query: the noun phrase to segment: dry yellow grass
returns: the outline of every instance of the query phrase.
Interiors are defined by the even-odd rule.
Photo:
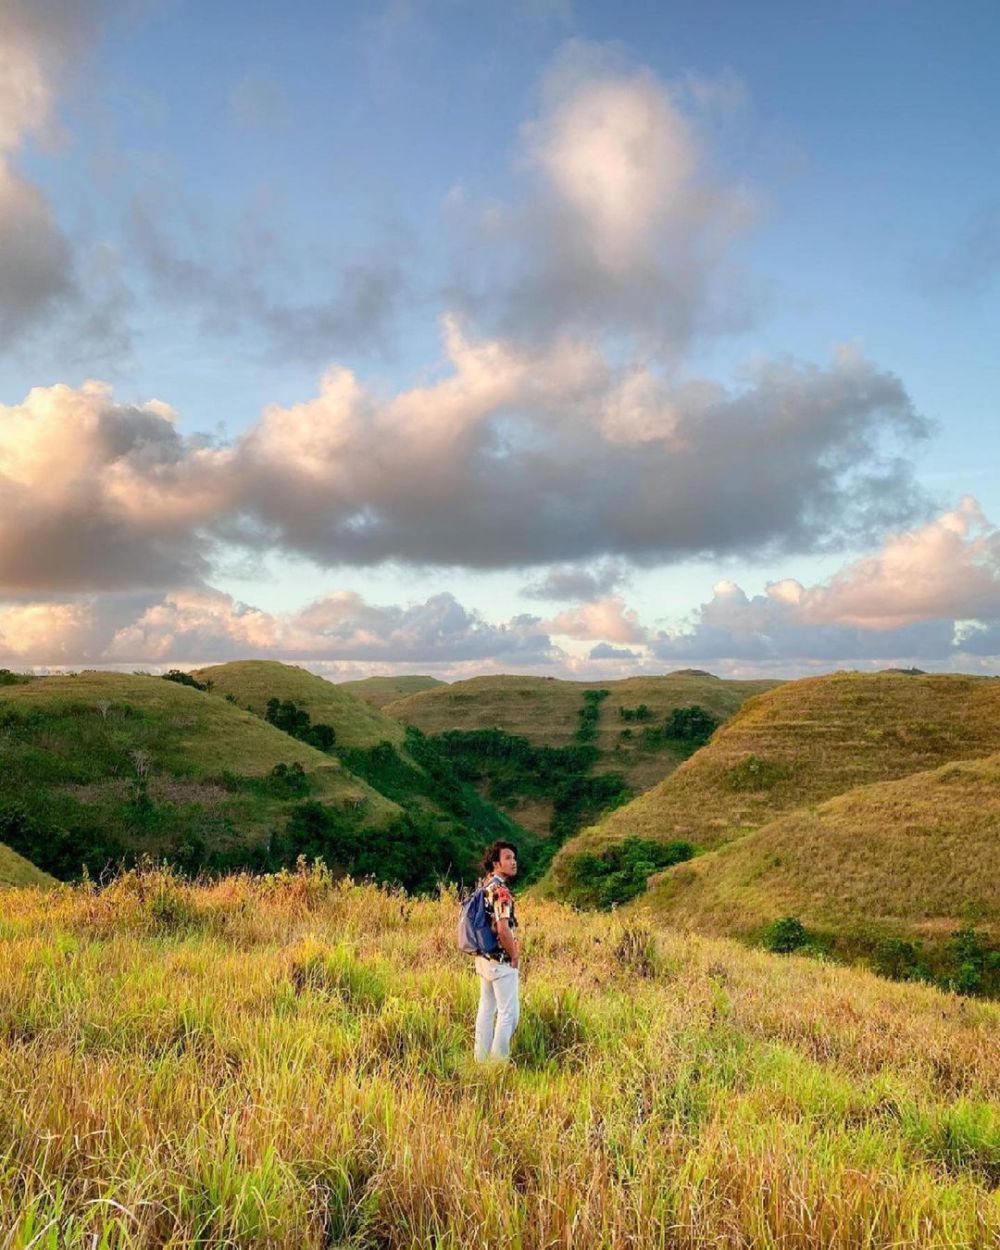
[[[985,930],[1000,934],[1000,754],[986,760],[956,763],[894,781],[858,788],[814,808],[797,810],[706,855],[654,877],[641,903],[670,924],[717,934],[752,935],[778,916],[795,915],[809,927],[849,942],[859,936],[886,935],[936,942],[972,919]]]
[[[400,676],[378,676],[338,683],[341,689],[362,699],[378,708],[382,708],[388,703],[416,693],[447,684],[439,679],[428,675],[404,675]]]
[[[4,845],[0,843],[0,887],[9,886],[34,886],[45,888],[56,884],[53,878],[40,870],[23,857]]]
[[[336,684],[296,666],[273,661],[247,660],[227,663],[193,670],[192,675],[199,681],[213,683],[212,693],[219,696],[232,695],[241,707],[250,709],[263,718],[269,698],[289,700],[309,713],[312,722],[328,724],[336,730],[337,744],[346,747],[370,747],[384,740],[399,746],[404,740],[404,730],[398,722],[340,684]]]
[[[987,1250],[1000,1238],[1000,1008],[832,966],[742,950],[729,942],[648,931],[636,922],[525,900],[523,1010],[512,1069],[477,1071],[468,1062],[476,980],[452,946],[454,899],[417,901],[304,873],[191,888],[160,874],[127,877],[103,894],[74,890],[0,893],[0,1226],[4,1250],[192,1250],[196,1247],[312,1248],[615,1250]]]
[[[656,787],[612,813],[598,826],[585,831],[561,850],[553,866],[556,877],[568,856],[632,836],[669,840],[682,838],[711,849],[788,811],[813,804],[853,788],[936,767],[948,761],[983,757],[1000,750],[1000,680],[967,676],[839,673],[786,683],[745,703],[705,746]]]

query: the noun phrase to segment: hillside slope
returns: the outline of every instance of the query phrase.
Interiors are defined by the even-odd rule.
[[[0,890],[0,1117],[4,1126],[0,1219],[10,1250],[149,1250],[164,1246],[273,1250],[503,1248],[527,1250],[994,1250],[1000,1242],[1000,1005],[811,960],[743,949],[732,942],[651,929],[630,917],[587,914],[525,898],[522,917],[529,977],[509,1067],[484,1071],[471,1065],[475,980],[451,942],[456,900],[448,893],[407,901],[365,885],[344,889],[323,874],[305,871],[267,882],[245,876],[193,887],[161,873],[128,876],[104,891],[67,890],[58,898]]]
[[[375,676],[363,679],[337,683],[342,690],[361,698],[379,709],[389,703],[420,692],[447,684],[440,679],[427,675],[402,675],[400,676]]]
[[[48,887],[55,884],[54,878],[43,872],[23,857],[4,845],[0,844],[0,887]]]
[[[1000,754],[984,760],[955,763],[895,780],[856,788],[817,807],[796,810],[716,850],[653,878],[641,904],[666,923],[713,934],[756,936],[770,921],[789,915],[842,945],[883,935],[936,942],[969,921],[1000,935]]]
[[[400,809],[329,756],[291,738],[224,700],[160,678],[97,671],[38,679],[0,689],[0,839],[52,872],[58,862],[70,876],[84,861],[97,870],[123,853],[168,852],[197,865],[203,853],[225,854],[269,840],[286,823],[292,809],[306,797],[336,812],[359,813],[368,824],[381,825],[399,814]],[[46,860],[26,848],[37,846]]]
[[[933,768],[952,760],[981,758],[1000,750],[1000,681],[989,678],[943,675],[837,673],[788,683],[749,701],[716,733],[713,739],[660,784],[565,845],[552,867],[557,879],[568,858],[583,851],[594,852],[626,838],[687,839],[704,850],[718,846],[787,811],[817,803],[849,789]]]
[[[448,734],[450,749],[461,755],[461,735],[470,735],[470,767],[475,765],[475,754],[487,745],[474,736],[494,730],[523,740],[523,744],[544,752],[561,751],[580,742],[581,712],[589,693],[604,691],[586,745],[595,749],[590,778],[612,773],[620,775],[622,785],[629,793],[641,793],[671,772],[690,752],[691,746],[664,737],[660,732],[667,716],[677,708],[701,707],[715,722],[724,721],[748,698],[778,684],[770,681],[734,682],[689,669],[670,674],[596,683],[575,682],[525,676],[490,676],[454,683],[386,704],[384,711],[432,736]],[[568,766],[557,759],[528,759],[522,791],[511,791],[506,777],[493,798],[527,827],[548,834],[559,824],[558,799],[536,784],[531,775],[540,771],[564,772]]]
[[[309,718],[305,733],[328,726],[336,736],[328,750],[353,774],[405,811],[410,823],[407,835],[414,845],[414,858],[428,857],[425,869],[431,876],[435,864],[442,874],[469,879],[483,846],[498,838],[516,839],[528,870],[538,841],[456,776],[448,760],[414,728],[406,726],[345,689],[296,666],[270,661],[238,661],[193,671],[192,678],[211,685],[211,697],[224,696],[262,717],[268,714],[268,702],[275,699]],[[276,725],[288,725],[279,708]]]
[[[274,661],[248,660],[231,662],[195,670],[190,674],[202,683],[211,682],[213,694],[234,696],[238,705],[263,717],[270,698],[292,702],[309,713],[313,724],[328,724],[335,730],[337,746],[370,748],[381,741],[388,741],[399,747],[404,742],[404,729],[396,719],[382,713],[368,701],[346,689],[343,684],[336,684],[297,666]]]

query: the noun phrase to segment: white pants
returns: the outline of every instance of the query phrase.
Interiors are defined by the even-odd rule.
[[[509,1058],[511,1037],[519,1019],[519,969],[481,956],[475,956],[475,968],[480,980],[480,999],[475,1028],[475,1061],[482,1063],[489,1059],[502,1061]]]

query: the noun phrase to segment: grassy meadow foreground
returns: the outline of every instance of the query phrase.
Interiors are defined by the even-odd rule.
[[[128,873],[102,892],[87,886],[0,891],[0,1244],[3,1250],[152,1247],[594,1247],[843,1247],[990,1247],[1000,1238],[1000,1006],[814,961],[746,950],[724,940],[652,932],[633,916],[575,913],[557,903],[524,898],[525,969],[522,1018],[511,1069],[477,1069],[468,1062],[477,983],[453,945],[454,897],[420,900],[302,870],[269,877],[234,876],[199,887],[160,872]]]

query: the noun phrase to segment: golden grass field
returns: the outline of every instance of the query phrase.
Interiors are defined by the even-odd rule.
[[[799,809],[709,853],[654,877],[642,902],[668,923],[709,933],[751,936],[777,917],[795,915],[809,927],[850,941],[853,935],[882,935],[937,942],[967,922],[1000,937],[1000,754],[985,760],[953,763],[893,781],[860,787],[815,807]]]
[[[134,1250],[139,1247],[422,1248],[800,1250],[987,1250],[1000,1235],[1000,1007],[809,960],[748,951],[726,941],[651,931],[634,918],[572,912],[559,904],[523,899],[523,1010],[511,1068],[479,1070],[468,1061],[477,989],[472,973],[452,946],[455,899],[412,900],[305,870],[272,878],[230,877],[210,886],[188,886],[163,873],[128,874],[102,893],[86,888],[0,891],[0,1242],[4,1250]]]
[[[337,683],[341,689],[366,701],[379,709],[388,703],[418,692],[445,685],[440,679],[427,675],[402,675],[400,676],[376,676]]]
[[[789,682],[746,702],[702,749],[654,787],[566,844],[552,864],[556,882],[567,857],[632,836],[669,840],[682,837],[707,850],[741,835],[786,812],[816,804],[855,787],[897,778],[953,761],[986,757],[1000,750],[1000,679],[944,675],[866,674],[845,672]]]
[[[397,720],[383,714],[368,701],[336,684],[296,666],[275,661],[248,660],[229,662],[192,671],[192,675],[201,682],[212,681],[212,693],[220,696],[233,695],[241,707],[250,709],[260,717],[264,716],[268,699],[290,700],[309,713],[312,722],[331,725],[336,732],[338,746],[348,747],[370,747],[385,739],[397,746],[403,743],[404,730]]]

